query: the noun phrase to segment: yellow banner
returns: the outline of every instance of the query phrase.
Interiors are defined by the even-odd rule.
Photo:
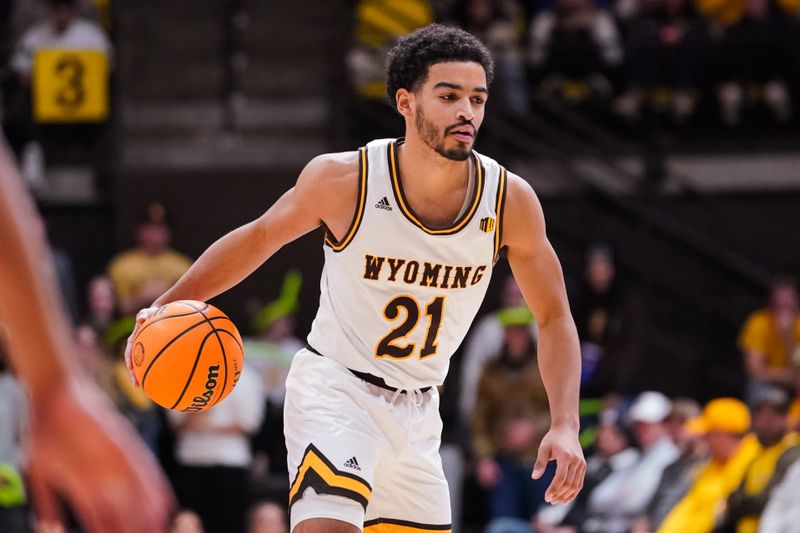
[[[43,123],[102,122],[108,117],[109,101],[108,59],[104,53],[98,51],[80,50],[40,50],[34,58],[33,81],[33,111],[36,122]]]

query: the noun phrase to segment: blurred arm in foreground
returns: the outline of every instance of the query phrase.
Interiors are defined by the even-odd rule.
[[[46,251],[43,226],[31,200],[25,191],[3,142],[0,137],[0,313],[0,320],[7,332],[11,363],[28,389],[31,398],[30,481],[37,512],[44,523],[60,520],[56,494],[73,506],[84,526],[91,531],[115,531],[120,532],[165,531],[172,505],[170,489],[154,458],[106,398],[87,377],[74,356],[74,340],[57,295],[54,272]]]

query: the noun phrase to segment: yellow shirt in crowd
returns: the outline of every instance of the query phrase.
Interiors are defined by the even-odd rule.
[[[777,328],[773,315],[769,310],[761,310],[751,314],[746,321],[739,338],[740,349],[746,352],[753,351],[761,353],[765,358],[765,366],[772,368],[788,368],[791,363],[791,357],[784,340]],[[794,344],[800,347],[800,318],[797,318],[794,329]]]
[[[744,437],[737,452],[726,462],[711,460],[703,468],[687,494],[678,503],[667,516],[657,533],[711,533],[718,518],[722,513],[728,497],[740,484],[748,467],[762,449],[755,436],[751,434]]]
[[[138,250],[133,250],[123,253],[113,259],[109,266],[109,275],[115,287],[118,297],[125,299],[137,296],[141,290],[151,283],[158,282],[168,287],[175,283],[191,265],[189,258],[177,252],[169,250],[156,255],[148,254]]]
[[[787,449],[800,444],[800,436],[793,433],[788,435],[778,443],[763,450],[753,462],[747,471],[743,482],[745,495],[758,495],[764,490],[774,474],[779,459]],[[736,533],[757,533],[760,516],[750,516],[742,519],[736,524]]]

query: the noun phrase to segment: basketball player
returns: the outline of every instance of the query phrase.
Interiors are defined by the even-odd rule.
[[[258,219],[235,230],[214,243],[172,288],[139,315],[140,320],[152,315],[159,306],[178,299],[208,300],[241,281],[284,245],[321,226],[325,231],[320,306],[305,348],[294,359],[287,382],[285,432],[289,454],[291,527],[295,533],[449,531],[451,522],[448,491],[438,452],[441,428],[436,387],[443,382],[451,356],[465,336],[486,292],[493,265],[503,251],[539,325],[539,360],[551,407],[552,425],[539,450],[532,476],[540,477],[549,459],[557,462],[556,476],[546,492],[547,502],[562,503],[573,499],[582,486],[585,464],[578,442],[579,345],[568,306],[560,264],[546,237],[541,206],[529,185],[493,160],[471,150],[484,116],[493,66],[488,50],[475,38],[462,30],[432,24],[402,39],[390,53],[387,67],[389,100],[406,120],[406,138],[374,141],[357,151],[322,155],[309,162],[292,188]]]
[[[54,495],[69,501],[88,531],[141,533],[166,531],[173,498],[166,481],[151,453],[82,370],[74,356],[74,341],[56,289],[54,273],[46,250],[42,224],[18,177],[0,136],[0,313],[0,317],[13,366],[29,392],[31,413],[30,454],[28,458],[29,479],[41,525],[61,522]]]

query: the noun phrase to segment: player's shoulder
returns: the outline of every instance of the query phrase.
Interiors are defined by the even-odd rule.
[[[360,155],[358,150],[343,152],[327,153],[316,156],[308,163],[299,176],[295,188],[298,197],[306,200],[315,205],[315,209],[325,211],[322,213],[334,214],[341,210],[348,210],[356,200],[358,195],[360,179]],[[319,198],[326,198],[324,205],[319,203]]]
[[[521,176],[511,171],[506,171],[506,208],[515,211],[519,209],[527,210],[533,208],[539,204],[538,198],[530,182]]]
[[[334,182],[341,184],[341,182],[355,181],[359,173],[360,163],[360,150],[355,150],[351,151],[320,154],[313,159],[306,165],[301,176],[319,184]]]

